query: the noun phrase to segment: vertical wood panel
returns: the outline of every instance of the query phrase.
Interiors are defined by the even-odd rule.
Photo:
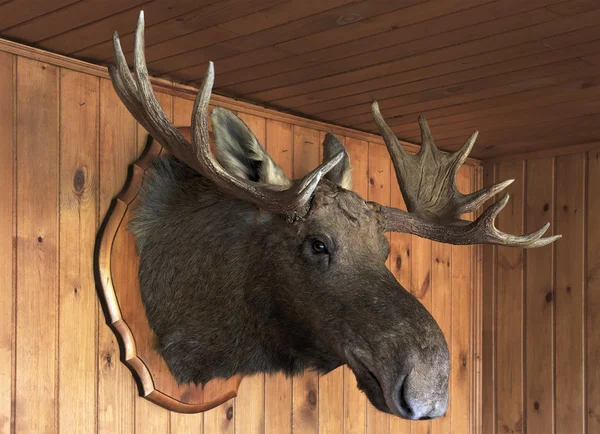
[[[391,270],[398,281],[406,290],[410,291],[412,278],[412,269],[413,265],[411,259],[413,253],[412,242],[413,237],[409,234],[393,232],[390,235],[390,264]],[[406,206],[404,202],[396,176],[392,165],[390,170],[391,195],[391,206],[406,210]],[[390,434],[411,434],[411,422],[407,420],[396,417],[390,417]]]
[[[592,434],[600,431],[600,368],[600,326],[600,268],[600,217],[600,201],[595,193],[595,189],[589,186],[600,186],[600,150],[588,153],[587,206],[587,273],[586,304],[586,335],[587,339],[586,360],[587,367],[586,374],[586,398],[587,434]]]
[[[0,197],[0,298],[2,302],[0,306],[0,433],[5,434],[11,433],[12,417],[14,359],[13,342],[14,316],[13,318],[15,279],[15,235],[14,231],[15,199],[16,182],[15,175],[15,154],[13,121],[14,75],[13,63],[15,59],[13,55],[6,53],[0,53],[0,110],[0,159],[0,183],[3,189],[3,193]]]
[[[76,411],[67,405],[61,405],[59,409],[59,427],[61,432],[95,432],[97,358],[96,345],[98,305],[93,270],[94,245],[97,231],[98,155],[99,78],[62,68],[61,72],[60,115],[60,300],[59,321],[59,395],[62,402],[78,403]]]
[[[526,419],[526,431],[533,433],[552,433],[553,427],[554,334],[553,329],[554,294],[553,263],[553,245],[542,248],[526,250],[525,337]],[[527,161],[526,180],[526,205],[525,209],[526,221],[525,232],[532,232],[547,222],[553,222],[554,200],[554,166],[552,158]]]
[[[155,404],[145,399],[136,398],[135,407],[135,432],[138,433],[142,432],[146,434],[161,434],[169,432],[170,412],[164,408],[156,406]],[[136,159],[142,155],[147,141],[148,132],[138,123],[136,123]],[[173,99],[171,95],[156,92],[156,96],[159,103],[163,109],[169,120],[173,120]]]
[[[290,434],[292,430],[292,380],[280,373],[275,375],[268,375],[265,379],[265,434]],[[293,158],[294,154],[293,141],[293,127],[289,124],[272,120],[267,120],[266,131],[266,148],[269,154],[282,169],[287,176],[293,177]]]
[[[258,374],[256,375],[244,377],[238,391],[238,396],[235,401],[235,424],[237,433],[260,434],[264,433],[264,413],[265,397],[264,393],[265,381],[265,374]],[[261,144],[265,145],[266,133],[266,120],[264,118],[243,113],[238,113],[239,117],[246,123]]]
[[[482,433],[496,434],[497,430],[496,399],[496,379],[495,375],[496,369],[496,315],[497,247],[490,245],[483,245],[482,311],[482,429]],[[493,164],[486,164],[483,168],[483,186],[487,187],[497,182],[497,166]],[[487,208],[494,201],[490,199],[481,209]]]
[[[556,432],[583,432],[584,410],[584,332],[584,293],[583,289],[584,263],[583,253],[584,249],[584,222],[585,210],[584,201],[585,153],[556,157],[556,168],[557,188],[556,195],[556,231],[564,236],[556,245],[556,317],[555,321],[556,335]]]
[[[201,434],[203,431],[203,423],[204,417],[203,413],[195,414],[183,414],[174,412],[170,412],[170,426],[171,434]],[[189,126],[191,122],[191,114],[193,107],[193,101],[177,97],[173,97],[172,106],[173,104],[173,123],[177,126]]]
[[[100,149],[99,171],[100,175],[99,200],[99,216],[102,220],[106,215],[112,200],[124,185],[128,167],[136,158],[136,123],[115,93],[110,80],[100,79],[100,127],[99,131]],[[130,371],[121,363],[118,343],[113,332],[106,323],[105,316],[99,316],[98,381],[98,406],[97,410],[98,432],[103,433],[134,433],[135,403],[138,396]]]
[[[293,413],[292,418],[294,434],[313,434],[318,432],[318,422],[319,418],[318,411],[319,407],[318,398],[319,394],[318,385],[318,375],[314,372],[307,371],[301,376],[293,377]],[[294,126],[293,131],[293,150],[294,154],[293,169],[294,178],[300,178],[318,166],[321,153],[321,144],[319,140],[319,131],[303,127]]]
[[[366,397],[364,393],[358,389],[356,377],[350,368],[346,364],[343,368],[343,376],[344,388],[343,395],[344,407],[343,432],[346,434],[364,434],[366,422]],[[369,178],[368,174],[369,166],[369,151],[368,142],[346,137],[345,147],[350,157],[351,164],[354,169],[352,173],[353,179],[353,190],[364,198],[368,198],[368,192]]]
[[[386,147],[369,143],[369,177],[368,200],[377,202],[383,205],[389,206],[391,193],[390,188],[391,177],[390,172],[390,158],[388,153]],[[379,411],[369,402],[367,402],[367,434],[383,434],[389,432],[389,416]]]
[[[523,350],[522,346],[523,296],[523,253],[521,249],[506,247],[498,247],[497,314],[497,325],[498,347],[497,373],[499,380],[497,390],[497,414],[498,432],[521,431],[523,426],[523,381],[522,372]],[[514,179],[517,181],[507,188],[512,197],[497,219],[497,227],[501,230],[508,233],[519,234],[523,233],[523,162],[499,164],[498,180]]]
[[[57,67],[20,57],[17,63],[17,193],[17,299],[16,334],[16,432],[50,433],[58,431],[57,408],[57,382],[58,260],[59,238],[58,229],[59,99],[59,71]]]
[[[470,429],[471,418],[470,385],[472,369],[471,364],[471,344],[470,339],[471,333],[470,329],[472,308],[471,301],[471,296],[473,289],[471,276],[472,270],[473,246],[455,246],[451,247],[452,253],[451,274],[452,272],[451,293],[452,337],[451,341],[452,351],[450,388],[452,392],[451,416],[453,432],[468,433]],[[457,189],[464,193],[471,191],[471,177],[470,172],[471,168],[463,166],[457,175],[456,180]],[[464,217],[472,220],[472,216],[468,215]]]
[[[233,434],[235,431],[234,406],[234,400],[230,400],[217,407],[204,413],[204,432],[213,434]]]

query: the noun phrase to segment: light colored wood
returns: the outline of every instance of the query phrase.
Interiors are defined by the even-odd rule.
[[[586,434],[592,434],[600,431],[600,372],[597,368],[600,364],[600,331],[598,325],[600,321],[600,218],[600,202],[593,193],[594,189],[589,186],[600,186],[600,151],[590,151],[587,156],[588,162],[588,174],[586,182],[587,198],[586,220],[587,226],[586,240],[587,270],[586,302],[585,306],[586,316],[586,378],[585,402]]]
[[[3,133],[0,137],[0,182],[4,191],[0,198],[0,297],[3,301],[0,308],[0,433],[7,434],[11,432],[13,423],[12,406],[14,399],[14,310],[16,282],[15,276],[16,254],[15,235],[16,188],[17,184],[15,166],[16,159],[14,119],[15,72],[14,68],[15,56],[5,53],[0,53],[0,99],[3,103],[0,107],[0,129]]]
[[[128,165],[136,158],[136,126],[134,120],[118,98],[108,80],[100,79],[100,115],[99,142],[100,146],[98,207],[99,211],[98,219],[102,222],[113,199],[125,183]],[[104,315],[99,315],[98,365],[98,385],[97,424],[99,433],[134,433],[134,424],[136,391],[132,375],[120,361],[120,352],[117,339],[107,324]]]
[[[369,159],[368,174],[369,178],[368,195],[367,199],[371,201],[375,201],[385,206],[389,206],[391,198],[391,163],[389,155],[386,148],[377,146],[369,143]],[[374,407],[371,403],[367,401],[366,420],[367,434],[383,434],[389,432],[389,415],[381,412]]]
[[[563,238],[556,245],[556,313],[555,322],[556,344],[555,390],[556,396],[556,432],[584,432],[584,397],[585,387],[584,366],[585,336],[584,305],[585,301],[584,282],[584,260],[585,219],[586,212],[585,201],[586,153],[556,157],[556,232],[562,234]]]
[[[57,391],[58,321],[58,248],[59,244],[58,219],[59,143],[59,69],[45,63],[19,58],[17,62],[17,93],[18,103],[16,108],[17,160],[17,269],[16,332],[16,359],[15,432],[49,433],[58,431],[57,409],[58,401]]]
[[[473,246],[452,246],[451,270],[452,276],[451,285],[452,344],[451,363],[452,369],[450,381],[450,389],[452,393],[452,400],[450,411],[452,432],[469,433],[473,413],[470,409],[472,397],[470,391],[473,369],[471,365],[472,359],[471,355],[472,347],[470,326],[472,311],[472,268]],[[459,171],[456,178],[456,185],[459,191],[464,192],[472,190],[470,168],[463,166]],[[467,215],[468,220],[473,216]]]
[[[343,398],[344,415],[343,420],[343,428],[342,432],[346,434],[364,434],[366,427],[366,405],[367,400],[365,394],[358,389],[355,375],[348,366],[343,366],[343,379],[344,383]],[[354,169],[352,173],[353,181],[353,190],[364,198],[368,198],[369,178],[368,174],[369,170],[369,147],[368,142],[346,137],[345,147],[349,155],[351,164]]]
[[[526,284],[525,297],[525,337],[524,341],[525,351],[525,407],[527,416],[525,430],[529,432],[552,433],[554,414],[554,299],[555,293],[554,282],[553,245],[537,249],[527,249],[526,254],[525,280]],[[526,161],[526,177],[525,232],[531,232],[549,221],[553,223],[555,210],[554,193],[555,180],[553,157]],[[549,235],[554,232],[555,227],[550,227]]]
[[[292,424],[294,434],[318,434],[319,412],[319,378],[316,372],[308,371],[301,375],[293,378],[293,401]],[[321,154],[321,148],[320,135],[318,130],[294,126],[293,131],[293,178],[301,178],[319,165]]]
[[[99,78],[63,69],[60,73],[61,86],[60,91],[60,227],[59,354],[58,393],[63,402],[78,402],[77,412],[66,406],[59,406],[59,426],[61,433],[91,432],[95,430],[97,362],[96,342],[99,308],[93,271],[94,246],[98,224],[97,196],[99,179],[98,174]]]
[[[498,299],[497,312],[497,373],[498,377],[497,398],[497,432],[518,431],[523,430],[523,379],[522,375],[523,353],[522,343],[523,321],[523,250],[499,246],[498,251],[497,295]],[[523,233],[523,190],[524,162],[504,163],[499,164],[498,180],[513,179],[517,180],[505,190],[511,194],[511,199],[497,219],[497,227],[501,230],[508,233]]]
[[[230,400],[204,413],[204,433],[225,434],[232,434],[235,432],[234,401]]]
[[[264,410],[265,434],[292,434],[292,416],[293,400],[292,379],[279,372],[278,374],[265,376],[265,405]],[[293,177],[294,138],[293,131],[293,125],[275,120],[267,119],[266,124],[266,150],[273,159],[288,177]]]
[[[257,434],[263,434],[265,424],[264,417],[265,395],[265,374],[259,374],[245,377],[241,383],[235,403],[235,421],[236,431],[240,433]],[[265,145],[266,135],[266,120],[262,117],[251,115],[239,112],[238,115],[248,126],[261,144]]]
[[[481,411],[482,415],[482,424],[481,433],[497,434],[496,395],[496,366],[497,362],[496,341],[497,282],[497,246],[485,245],[483,251],[482,310],[482,399]],[[497,165],[492,163],[484,163],[483,168],[483,186],[486,187],[498,182],[497,175]],[[483,206],[489,206],[493,202],[493,198]]]

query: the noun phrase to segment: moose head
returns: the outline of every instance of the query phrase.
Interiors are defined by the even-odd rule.
[[[423,146],[417,155],[408,155],[384,120],[375,101],[371,112],[389,150],[408,212],[367,201],[351,191],[350,160],[340,141],[330,133],[324,140],[324,163],[302,179],[292,180],[278,167],[243,121],[227,109],[215,108],[211,115],[217,157],[210,152],[209,101],[215,76],[211,62],[194,105],[191,126],[192,144],[168,121],[153,92],[144,58],[144,25],[142,12],[136,29],[133,76],[130,72],[116,33],[114,39],[116,66],[109,69],[116,92],[138,122],[169,152],[148,170],[131,224],[140,258],[139,277],[142,297],[150,325],[157,335],[159,350],[177,381],[204,383],[214,378],[258,372],[296,374],[310,368],[325,373],[345,363],[354,371],[360,387],[379,410],[410,419],[429,419],[444,415],[448,403],[449,352],[443,333],[425,307],[398,283],[385,264],[390,248],[384,232],[392,231],[408,233],[445,243],[460,244],[487,243],[519,247],[539,247],[553,242],[558,236],[542,238],[549,225],[523,237],[504,233],[494,227],[495,218],[508,201],[508,194],[487,209],[474,222],[461,220],[461,215],[475,210],[513,181],[506,181],[464,196],[455,186],[455,176],[475,143],[475,132],[458,152],[450,153],[437,149],[424,116],[419,118]]]

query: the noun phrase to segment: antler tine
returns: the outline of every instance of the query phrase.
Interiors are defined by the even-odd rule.
[[[138,122],[176,157],[212,181],[220,188],[233,196],[254,204],[267,211],[296,216],[306,212],[308,203],[323,176],[343,159],[344,151],[340,152],[330,158],[302,179],[296,181],[287,191],[278,186],[265,185],[236,178],[223,169],[210,150],[208,123],[209,102],[214,81],[214,67],[211,61],[202,86],[195,101],[192,122],[193,145],[188,142],[174,125],[168,120],[155,95],[150,81],[144,54],[144,14],[141,10],[135,34],[134,51],[134,65],[135,79],[131,74],[122,50],[118,34],[113,37],[117,67],[110,66],[109,71],[115,90],[125,105]]]
[[[441,242],[456,244],[472,244],[485,243],[521,247],[538,247],[546,245],[558,239],[560,235],[543,238],[544,233],[548,230],[549,224],[529,234],[520,236],[508,234],[500,231],[494,226],[496,217],[510,199],[508,194],[485,210],[479,218],[472,222],[459,219],[461,215],[474,211],[495,195],[510,185],[514,180],[507,180],[466,195],[459,192],[455,183],[456,175],[469,154],[479,133],[475,131],[456,153],[450,153],[439,150],[435,144],[428,124],[424,116],[418,116],[422,137],[422,150],[414,156],[402,151],[400,143],[382,117],[376,103],[373,103],[373,116],[390,152],[408,212],[393,208],[379,206],[385,230],[410,233]]]

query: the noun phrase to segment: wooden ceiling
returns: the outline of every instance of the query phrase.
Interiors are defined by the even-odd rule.
[[[384,116],[400,138],[420,142],[416,119],[419,112],[428,116],[437,144],[444,149],[457,149],[475,128],[482,134],[472,156],[485,159],[515,153],[600,141],[600,0],[293,0],[0,0],[0,33],[2,37],[96,63],[112,62],[112,32],[118,30],[127,56],[131,57],[133,33],[140,8],[146,12],[146,58],[152,74],[196,86],[203,77],[208,60],[216,62],[216,92],[317,119],[375,133],[370,113],[370,102],[378,98]]]

